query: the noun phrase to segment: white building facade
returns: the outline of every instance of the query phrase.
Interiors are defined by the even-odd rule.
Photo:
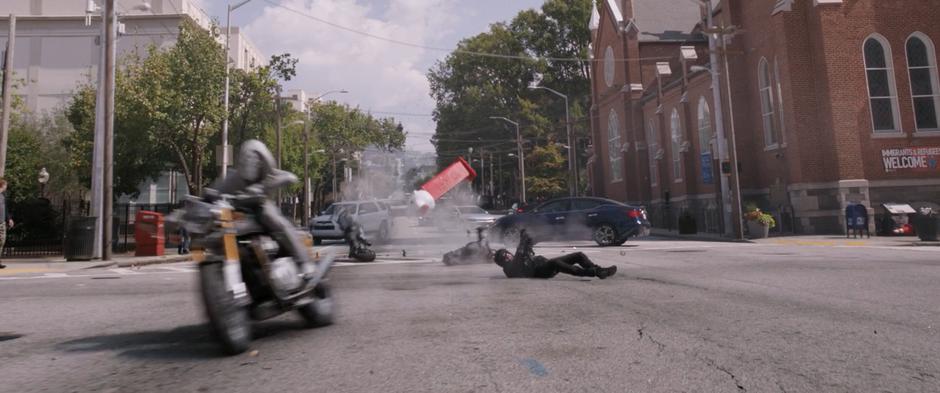
[[[97,81],[98,67],[101,62],[101,17],[92,18],[90,26],[86,26],[86,0],[3,0],[0,4],[0,46],[6,47],[10,14],[17,15],[16,40],[13,64],[14,70],[15,94],[21,97],[30,112],[39,114],[64,107],[78,86],[87,83],[93,84]],[[134,9],[141,4],[141,0],[116,0],[119,18],[124,25],[124,33],[119,35],[117,46],[118,61],[128,54],[137,51],[143,55],[151,44],[164,49],[176,43],[180,23],[186,18],[207,29],[212,26],[212,18],[190,0],[151,0],[149,11],[144,12]],[[237,27],[232,28],[230,60],[234,67],[245,69],[262,65],[266,60],[257,49]]]

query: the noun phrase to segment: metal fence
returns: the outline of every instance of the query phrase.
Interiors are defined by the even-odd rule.
[[[53,206],[49,204],[48,211],[41,215],[43,222],[18,217],[16,226],[7,233],[7,242],[2,251],[2,257],[45,257],[62,255],[65,232],[70,217],[89,215],[89,202],[77,200],[75,201],[64,201],[59,205]],[[152,211],[167,215],[179,206],[175,204],[148,204],[131,203],[127,204],[115,204],[113,212],[112,239],[113,251],[120,253],[133,251],[135,244],[134,238],[136,214],[141,210]],[[168,247],[175,247],[179,241],[175,226],[165,225],[165,238]],[[32,206],[13,206],[14,212],[18,209],[26,215]]]
[[[66,229],[69,225],[69,218],[76,216],[88,216],[90,204],[86,201],[76,200],[63,202],[54,206],[50,203],[45,203],[42,224],[36,220],[17,220],[17,227],[7,233],[7,242],[2,251],[2,257],[45,257],[62,255]],[[176,204],[158,204],[120,203],[114,205],[112,231],[112,248],[117,253],[133,252],[136,243],[134,237],[136,222],[136,216],[139,211],[150,211],[168,215],[182,205]],[[302,204],[281,203],[281,212],[292,221],[299,224],[302,211]],[[167,247],[177,247],[179,239],[176,226],[166,223],[163,228]],[[18,206],[19,210],[28,211],[30,206]]]
[[[62,255],[64,230],[67,225],[67,218],[76,215],[87,215],[89,203],[79,200],[64,200],[55,202],[45,199],[32,199],[16,203],[11,203],[10,211],[17,224],[12,229],[8,229],[5,246],[2,251],[2,257],[41,257]]]

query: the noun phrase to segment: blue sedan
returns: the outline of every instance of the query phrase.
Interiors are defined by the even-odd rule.
[[[622,245],[630,237],[649,235],[650,227],[646,212],[643,208],[631,206],[608,199],[588,197],[552,199],[527,212],[505,216],[496,221],[489,232],[508,246],[518,244],[519,231],[524,228],[535,241],[563,240],[592,240],[602,247]]]

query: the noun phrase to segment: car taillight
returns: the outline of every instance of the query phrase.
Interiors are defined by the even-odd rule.
[[[635,219],[642,217],[642,213],[641,210],[636,209],[632,209],[627,212],[628,217]]]
[[[515,210],[519,213],[522,213],[523,211],[523,209],[522,208],[518,208]]]

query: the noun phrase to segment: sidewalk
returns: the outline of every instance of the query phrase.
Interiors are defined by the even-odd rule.
[[[115,254],[111,261],[104,262],[99,260],[66,262],[63,256],[57,256],[33,258],[8,258],[2,261],[7,267],[0,270],[0,275],[11,275],[29,273],[59,273],[87,269],[114,267],[126,267],[168,263],[183,262],[191,260],[191,255],[178,255],[176,250],[168,250],[165,256],[135,257],[132,253],[126,254]]]
[[[651,236],[694,241],[732,242],[743,243],[752,242],[749,240],[738,240],[726,237],[719,234],[711,233],[700,233],[692,235],[686,235],[680,234],[676,231],[670,231],[660,228],[652,228],[650,234]]]
[[[793,245],[802,246],[856,246],[879,247],[940,247],[940,242],[921,241],[916,236],[905,236],[891,237],[879,236],[848,238],[843,235],[796,235],[774,236],[767,238],[759,239],[736,240],[718,234],[708,233],[701,233],[694,235],[681,235],[674,231],[669,231],[659,228],[653,228],[651,232],[652,236],[695,241],[735,242],[761,244]]]

